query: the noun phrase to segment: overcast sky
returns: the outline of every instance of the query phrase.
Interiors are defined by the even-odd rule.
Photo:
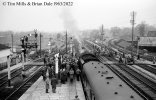
[[[21,1],[23,0],[4,0],[0,0],[0,31],[12,30],[13,31],[30,31],[34,29],[37,29],[41,31],[50,32],[55,32],[73,29],[75,30],[94,29],[98,29],[102,23],[106,29],[107,28],[108,28],[116,26],[121,27],[131,27],[130,20],[131,19],[130,12],[135,11],[136,13],[136,25],[143,21],[147,23],[152,25],[156,25],[156,0],[49,0],[50,1],[69,1],[73,2],[73,6],[69,7],[65,7],[51,6],[50,7],[44,6],[3,6],[2,3],[8,1],[14,2],[15,1]],[[24,0],[23,1],[44,2],[44,1],[48,2],[48,0],[28,0]]]

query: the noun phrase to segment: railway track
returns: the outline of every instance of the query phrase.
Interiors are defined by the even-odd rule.
[[[18,68],[20,69],[14,70],[11,72],[11,79],[13,79],[18,76],[21,75],[22,68]],[[8,82],[8,77],[7,72],[5,75],[0,78],[0,87],[4,85]],[[28,70],[33,66],[28,66],[24,68],[26,69],[24,70]]]
[[[135,66],[136,65],[145,70],[151,73],[156,75],[156,67],[151,65],[145,64],[140,64],[142,63],[137,64],[136,62]],[[118,62],[119,61],[114,58],[110,59]]]
[[[16,99],[12,99],[12,95],[13,95],[17,96],[15,95],[18,93],[14,92],[20,90],[26,83],[28,86],[27,82],[28,84],[28,80],[30,80],[32,76],[34,76],[36,72],[42,68],[43,67],[37,67],[33,66],[35,67],[30,66],[33,68],[27,67],[27,69],[30,69],[25,73],[27,73],[27,77],[23,78],[21,76],[21,72],[17,71],[15,76],[17,77],[12,77],[11,81],[11,85],[14,86],[12,88],[8,87],[6,83],[1,86],[0,89],[0,100],[18,100]],[[23,92],[19,92],[19,94],[21,93]],[[31,85],[32,84],[28,85],[31,86]],[[33,79],[34,80],[37,78]],[[17,73],[18,72],[20,73]]]
[[[156,67],[151,65],[139,64],[138,66],[156,75]],[[126,51],[121,48],[116,46],[112,44],[112,41],[109,41],[108,44],[114,48],[119,50],[121,55],[123,52],[126,53],[132,53],[130,51]],[[88,44],[88,45],[85,46],[91,47],[92,46]],[[86,44],[87,44],[87,43],[86,42]],[[136,54],[135,55],[136,57]]]
[[[156,67],[150,65],[146,65],[140,64],[138,66],[152,73],[156,75]]]
[[[6,73],[2,73],[0,77],[0,87],[7,83],[8,81],[8,76],[7,71]],[[15,78],[16,77],[21,74],[22,68],[17,68],[19,69],[15,69],[11,71],[11,79]],[[34,62],[39,62],[43,61],[43,58],[40,58],[33,61]],[[25,71],[29,70],[32,66],[29,66],[25,65]]]
[[[125,79],[123,80],[126,80],[131,87],[135,88],[135,92],[136,91],[143,96],[148,100],[156,100],[156,83],[155,83],[152,81],[143,76],[137,72],[126,66],[121,64],[120,65],[114,64],[113,65],[107,64],[111,70],[112,70],[119,75]],[[102,62],[106,62],[110,60],[112,60],[112,58],[109,58],[107,59],[103,57],[99,57],[99,58]]]
[[[17,88],[9,95],[4,99],[7,100],[18,100],[25,91],[30,87],[31,87],[32,84],[37,81],[37,79],[41,76],[41,72],[42,68],[41,66],[37,71],[32,74],[34,75],[32,75],[25,81]]]

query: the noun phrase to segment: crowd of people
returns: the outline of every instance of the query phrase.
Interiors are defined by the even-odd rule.
[[[59,65],[58,63],[59,69],[59,70],[57,74],[55,72],[55,57],[48,57],[47,54],[44,58],[44,64],[45,66],[42,71],[43,80],[45,81],[45,85],[46,91],[44,92],[48,93],[49,92],[50,84],[51,84],[53,94],[54,93],[56,93],[56,86],[58,83],[58,81],[59,79],[61,84],[66,84],[68,82],[71,84],[73,84],[74,80],[80,81],[80,77],[81,71],[78,66],[77,61],[77,59],[70,58],[64,57],[62,57],[62,63],[60,59],[59,60]]]
[[[60,75],[61,83],[63,83],[64,84],[67,80],[68,82],[68,78],[72,84],[73,82],[73,81],[76,77],[78,82],[79,81],[80,73],[81,72],[78,66],[77,61],[76,61],[73,59],[65,59],[61,65],[60,68]]]

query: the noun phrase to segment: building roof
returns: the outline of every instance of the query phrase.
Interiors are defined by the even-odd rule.
[[[2,50],[9,49],[11,48],[3,44],[0,44],[0,52]]]
[[[149,31],[147,35],[147,37],[156,37],[156,31]]]
[[[139,44],[139,46],[144,46],[151,47],[151,46],[155,47],[156,45],[156,37],[140,37],[140,41],[138,42]]]

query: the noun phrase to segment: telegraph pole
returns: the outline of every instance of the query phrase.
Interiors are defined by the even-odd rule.
[[[131,55],[133,58],[133,38],[134,30],[135,18],[136,12],[133,11],[131,14],[132,18],[130,21],[132,25],[132,38],[131,47],[132,45]]]
[[[35,40],[36,51],[37,53],[37,38],[38,34],[37,33],[37,29],[34,29],[35,34],[35,38],[36,42]]]
[[[104,45],[104,32],[103,25],[102,23],[102,28],[101,32],[102,38],[102,44]],[[105,47],[106,50],[106,46],[103,47]]]
[[[41,57],[41,32],[40,34],[40,59]]]
[[[13,33],[11,34],[12,42],[12,54],[13,52]]]
[[[68,53],[67,50],[67,30],[66,33],[66,55]]]

